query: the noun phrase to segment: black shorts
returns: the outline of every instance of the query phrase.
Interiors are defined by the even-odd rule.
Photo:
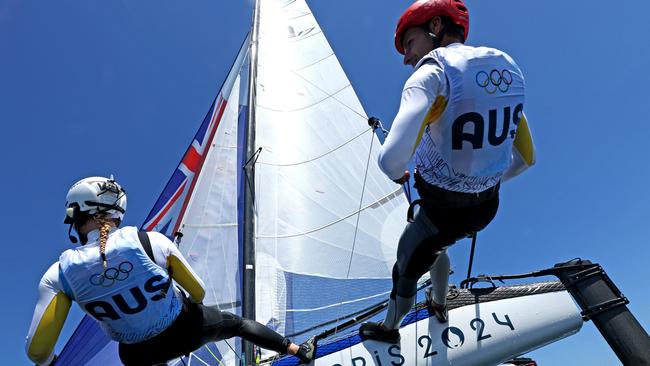
[[[398,246],[397,264],[393,274],[394,282],[398,278],[406,278],[416,280],[426,272],[436,260],[438,252],[453,244],[460,239],[470,236],[485,228],[495,217],[499,204],[499,185],[479,193],[462,193],[449,191],[428,184],[416,173],[415,178],[416,182],[415,186],[420,196],[421,210],[415,216],[414,221],[409,223],[403,233]],[[414,290],[409,288],[406,293],[410,294]]]
[[[244,319],[237,315],[227,312],[222,312],[215,306],[205,306],[201,304],[194,304],[186,300],[182,311],[171,326],[158,335],[142,342],[133,344],[119,344],[119,355],[122,362],[127,366],[145,366],[156,365],[186,355],[208,343],[239,336],[261,347],[285,354],[290,341],[256,321]]]

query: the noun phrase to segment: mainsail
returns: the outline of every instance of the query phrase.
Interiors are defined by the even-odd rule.
[[[205,305],[217,305],[223,310],[241,314],[243,297],[244,192],[252,183],[253,200],[255,259],[255,319],[298,343],[387,299],[391,286],[391,272],[399,236],[406,222],[407,201],[401,188],[385,178],[376,165],[380,143],[367,122],[367,116],[326,38],[304,0],[265,0],[259,2],[258,38],[246,38],[225,81],[188,149],[141,228],[159,231],[176,240],[181,251],[207,285]],[[116,344],[106,337],[92,319],[85,318],[66,345],[57,365],[120,365]],[[176,360],[170,364],[235,365],[241,362],[242,346],[237,338],[204,346],[187,358]],[[538,346],[575,331],[577,311],[564,308],[559,321],[568,324],[561,331],[536,342]],[[255,146],[245,146],[249,115],[255,115]],[[337,343],[339,349],[361,345],[354,334]],[[255,169],[254,182],[246,173],[245,167]],[[257,57],[250,58],[252,43],[256,46]],[[256,77],[249,82],[250,68],[255,70]],[[250,84],[255,90],[249,106]],[[415,328],[421,319],[411,316]],[[549,296],[569,303],[566,298]],[[518,353],[532,348],[519,347]],[[415,330],[412,342],[420,335]],[[340,364],[356,364],[349,360]]]

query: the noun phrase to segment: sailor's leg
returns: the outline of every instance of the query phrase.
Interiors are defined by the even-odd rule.
[[[403,318],[410,310],[414,303],[417,290],[417,281],[431,266],[436,259],[437,251],[430,247],[433,240],[439,232],[422,211],[418,211],[414,217],[414,221],[408,224],[403,232],[398,245],[397,262],[393,269],[393,287],[389,301],[387,314],[384,323],[386,329],[398,329]]]
[[[204,343],[226,339],[237,336],[249,341],[263,348],[286,354],[288,346],[292,343],[288,339],[258,322],[249,319],[245,319],[237,315],[227,312],[222,312],[215,306],[202,306],[203,310],[203,325],[202,330]]]
[[[410,311],[415,302],[415,294],[417,290],[417,279],[411,279],[400,276],[399,271],[398,264],[396,263],[393,268],[393,288],[391,292],[386,316],[383,323],[386,329],[398,329],[404,316]]]
[[[429,271],[432,284],[433,301],[437,304],[442,305],[446,305],[446,296],[448,292],[448,287],[450,267],[450,261],[446,248],[440,252]]]

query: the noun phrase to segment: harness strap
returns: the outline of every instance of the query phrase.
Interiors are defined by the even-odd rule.
[[[138,237],[140,242],[143,248],[147,255],[154,264],[156,264],[151,244],[150,239],[146,231],[138,231]],[[167,268],[167,271],[170,277],[169,281],[163,289],[161,289],[161,293],[164,297],[172,284],[171,278],[172,274],[171,268]],[[184,311],[187,311],[187,304],[188,300],[183,291],[177,291],[182,295],[183,299],[183,307]]]
[[[156,263],[154,257],[153,251],[152,249],[150,240],[148,235],[147,232],[141,231],[138,232],[138,237],[141,244],[148,257],[150,258],[152,262]]]
[[[425,201],[422,199],[417,199],[413,201],[412,201],[409,206],[408,208],[407,215],[407,222],[411,223],[414,222],[414,210],[415,206],[422,204]]]

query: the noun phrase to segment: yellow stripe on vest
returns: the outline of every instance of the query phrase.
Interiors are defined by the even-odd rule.
[[[535,161],[534,151],[534,147],[531,134],[529,129],[525,115],[522,114],[522,118],[518,124],[515,139],[513,143],[515,147],[528,166],[532,166]]]
[[[59,292],[52,300],[44,312],[33,336],[28,351],[29,358],[37,363],[43,363],[47,361],[48,356],[52,353],[71,306],[71,301],[63,292]]]
[[[423,121],[421,126],[416,140],[412,150],[414,153],[422,138],[424,132],[427,125],[438,122],[439,119],[445,110],[448,103],[447,99],[442,96],[437,96],[435,101],[429,109]]]

